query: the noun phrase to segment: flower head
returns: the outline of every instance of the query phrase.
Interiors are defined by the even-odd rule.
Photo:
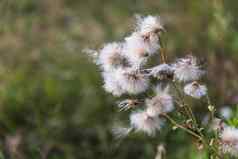
[[[121,96],[124,92],[125,94],[125,91],[121,86],[118,80],[118,75],[117,71],[113,72],[104,72],[102,73],[104,81],[104,85],[103,86],[105,90],[111,93],[116,96]]]
[[[157,117],[152,117],[147,114],[148,113],[144,111],[140,111],[131,114],[130,119],[131,127],[135,129],[137,131],[142,131],[152,136],[155,135],[156,131],[160,129],[161,127],[162,121],[156,116]]]
[[[201,97],[206,95],[207,93],[207,87],[205,85],[201,85],[197,82],[196,81],[191,83],[190,83],[186,85],[185,84],[184,90],[185,94],[186,94],[195,98],[200,99]]]
[[[230,153],[231,155],[238,156],[238,129],[236,128],[230,127],[226,127],[222,132],[220,136],[221,142],[221,148],[224,153]]]
[[[156,116],[162,113],[167,113],[173,110],[174,107],[173,100],[172,96],[168,93],[167,89],[160,91],[157,90],[157,95],[150,99],[147,99],[146,102],[147,110],[146,108],[147,113],[151,116]]]
[[[138,94],[143,92],[146,91],[149,86],[149,78],[143,74],[138,70],[136,70],[132,68],[128,69],[126,69],[120,70],[118,81],[122,89],[126,91],[127,93],[132,94]]]
[[[149,70],[149,75],[150,75],[157,78],[161,80],[166,79],[172,79],[173,77],[174,71],[172,67],[170,65],[166,64],[161,64],[159,65],[154,67],[150,69],[147,69],[148,72]]]
[[[155,53],[159,48],[160,46],[158,42],[158,39],[153,39],[155,40],[149,41],[145,40],[141,34],[137,32],[135,32],[130,36],[125,38],[125,46],[123,50],[124,55],[128,58],[132,65],[138,66],[142,65],[147,61],[148,57]]]
[[[198,66],[197,60],[196,58],[192,56],[188,56],[187,58],[182,58],[177,61],[174,65],[174,70],[175,78],[180,81],[183,82],[187,82],[197,80],[205,73],[204,71],[200,69],[200,66]]]
[[[124,44],[118,43],[108,43],[110,44],[106,44],[100,51],[98,59],[98,64],[100,64],[104,70],[109,71],[116,68],[121,67],[123,67],[128,66],[128,62],[126,58],[127,57],[124,57],[122,53],[123,45]]]
[[[152,16],[150,15],[145,17],[137,16],[137,30],[144,35],[154,34],[158,34],[162,31],[164,30],[163,26],[161,22],[161,20],[159,16]]]

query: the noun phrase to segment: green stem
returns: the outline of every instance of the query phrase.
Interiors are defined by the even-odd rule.
[[[168,115],[166,114],[161,114],[161,116],[165,117],[165,118],[171,122],[171,123],[177,127],[182,129],[183,130],[187,132],[193,136],[200,140],[203,140],[202,137],[197,134],[191,130],[186,128],[186,127],[183,126],[179,124]]]
[[[162,40],[161,36],[159,40],[160,47],[160,51],[161,61],[164,63],[166,63],[166,57],[165,50]]]
[[[212,122],[214,119],[215,115],[215,109],[213,108],[214,110],[208,110],[211,112],[210,121]],[[213,106],[209,96],[207,93],[206,97],[208,105],[209,108],[209,106],[213,107]]]
[[[208,105],[212,105],[211,102],[209,95],[207,93],[206,97],[208,104]]]
[[[189,106],[185,103],[183,94],[181,92],[177,86],[175,82],[173,82],[173,85],[177,93],[179,98],[182,103],[182,107],[184,107],[184,109],[188,117],[191,118],[197,128],[197,122],[195,117],[192,111],[190,106]]]

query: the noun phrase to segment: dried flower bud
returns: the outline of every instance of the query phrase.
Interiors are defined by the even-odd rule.
[[[126,110],[137,107],[141,102],[139,100],[135,99],[128,99],[124,100],[120,102],[119,102],[118,106],[120,109],[120,111]]]
[[[215,108],[213,105],[209,105],[208,108],[208,109],[210,112],[214,112]]]

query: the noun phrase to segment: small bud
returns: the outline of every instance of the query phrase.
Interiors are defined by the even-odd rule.
[[[176,126],[173,126],[172,129],[175,130],[179,127]]]
[[[214,112],[215,110],[214,106],[210,105],[209,104],[208,109],[210,112]]]
[[[197,131],[201,132],[205,129],[203,128],[199,128],[199,130]]]

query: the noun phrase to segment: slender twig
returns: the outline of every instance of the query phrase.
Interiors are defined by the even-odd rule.
[[[178,87],[177,86],[175,82],[173,82],[173,85],[178,95],[178,96],[182,103],[181,104],[184,108],[186,114],[187,112],[187,116],[192,119],[193,122],[195,126],[195,128],[199,134],[202,138],[202,141],[205,146],[207,144],[204,138],[205,138],[205,137],[199,128],[199,126],[196,119],[194,114],[191,108],[188,104],[185,103],[183,94],[182,93]]]
[[[171,119],[173,118],[168,115],[164,113],[160,115],[164,117],[172,123],[172,124],[181,129],[187,132],[193,136],[200,140],[202,140],[202,137],[197,134],[191,130],[179,124],[173,119]]]
[[[209,95],[207,93],[206,97],[208,105],[212,105]]]
[[[184,115],[182,116],[187,116],[187,112],[185,112],[181,109],[184,109],[182,104],[176,99],[174,99],[175,104],[179,105],[178,106],[178,108],[177,108],[180,113]]]
[[[165,53],[164,48],[161,47],[160,52],[162,63],[166,63]]]
[[[215,113],[214,115],[215,111],[209,96],[207,93],[206,97],[208,106],[209,109],[209,107],[213,107],[212,109],[214,110],[208,110],[211,112],[210,121],[212,122],[214,118]]]
[[[161,61],[164,63],[166,63],[166,55],[164,46],[162,40],[161,36],[159,40],[160,47],[160,51]]]
[[[197,121],[195,116],[190,106],[186,104],[185,105],[185,106],[188,110],[192,119],[194,122],[196,127],[198,127]]]
[[[184,98],[181,92],[177,86],[175,82],[173,82],[173,87],[174,85],[175,90],[177,93],[180,100],[182,104],[182,108],[183,106],[185,111],[186,112],[188,117],[192,119],[196,126],[197,126],[197,122],[195,117],[190,107],[185,103]]]

